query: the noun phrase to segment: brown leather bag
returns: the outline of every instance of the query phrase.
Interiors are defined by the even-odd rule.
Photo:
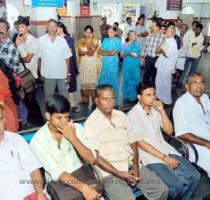
[[[22,58],[20,56],[20,60],[24,68],[24,70],[22,72],[18,73],[19,78],[20,76],[21,81],[21,85],[19,91],[20,96],[23,98],[24,98],[25,94],[26,94],[33,91],[35,88],[35,79],[31,71],[27,68],[26,67],[24,62]]]
[[[47,191],[49,194],[52,200],[84,200],[83,194],[74,188],[59,182],[53,181],[52,181],[47,184]],[[102,195],[104,193],[104,189],[103,185],[100,180],[95,177],[99,175],[96,175],[96,172],[97,173],[93,167],[89,165],[83,165],[82,167],[70,174],[79,180],[80,181],[89,185],[93,185],[92,184],[96,185],[96,191]]]

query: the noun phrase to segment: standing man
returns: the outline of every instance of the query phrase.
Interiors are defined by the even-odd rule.
[[[44,81],[44,85],[45,99],[47,99],[49,95],[54,95],[55,91],[57,85],[58,92],[59,94],[65,96],[67,99],[68,95],[66,86],[65,82],[70,80],[71,75],[69,71],[70,67],[69,66],[69,59],[72,55],[71,51],[69,48],[67,43],[63,37],[57,35],[57,27],[58,29],[57,21],[53,19],[50,19],[47,24],[47,33],[39,39],[39,43],[40,47],[39,56],[38,69],[40,78]]]
[[[18,35],[16,39],[16,44],[18,48],[21,58],[22,62],[22,66],[24,64],[32,73],[35,79],[39,78],[38,77],[37,73],[38,61],[38,57],[39,45],[38,41],[34,36],[30,34],[30,30],[29,19],[28,17],[19,16],[17,21],[19,34]],[[43,124],[44,120],[39,106],[36,100],[35,89],[34,87],[34,90],[30,92],[25,94],[25,96],[24,100],[27,107],[29,111],[28,119],[31,123],[36,125],[38,126]]]
[[[166,38],[163,44],[159,47],[158,47],[156,52],[161,54],[157,60],[155,66],[157,69],[157,74],[155,80],[156,92],[157,98],[163,102],[163,103],[168,105],[172,104],[171,90],[172,86],[172,75],[174,72],[178,51],[176,42],[174,38],[175,32],[175,26],[171,25],[167,27],[166,34]]]
[[[85,132],[88,138],[92,144],[95,150],[97,150],[103,158],[104,158],[117,169],[122,172],[128,172],[129,160],[131,153],[129,150],[129,146],[133,149],[133,154],[137,154],[133,162],[134,176],[139,177],[140,175],[140,180],[135,185],[136,187],[141,189],[145,197],[150,200],[160,200],[167,199],[168,194],[168,189],[162,181],[153,173],[147,168],[142,166],[139,173],[139,167],[138,152],[136,144],[133,140],[132,132],[129,126],[127,117],[120,111],[114,109],[115,101],[114,90],[112,86],[107,84],[97,86],[96,98],[96,102],[97,108],[91,114],[88,118],[85,123]],[[135,200],[135,197],[130,187],[130,184],[121,177],[114,174],[110,173],[100,170],[103,177],[105,190],[109,198],[115,200]]]
[[[14,73],[18,73],[20,71],[19,56],[20,56],[18,51],[14,44],[9,37],[10,33],[10,26],[8,22],[2,19],[0,19],[0,57],[8,66],[8,67],[12,69]]]
[[[182,19],[178,18],[176,21],[176,35],[180,37],[180,34],[182,26]]]
[[[123,35],[125,39],[128,37],[128,32],[131,30],[135,31],[135,27],[133,23],[132,25],[132,18],[131,17],[127,17],[126,19],[126,23],[124,27]]]
[[[183,74],[183,80],[185,83],[186,78],[190,75],[196,72],[197,72],[198,65],[199,63],[199,59],[201,55],[201,50],[202,52],[203,46],[204,38],[202,34],[203,25],[199,23],[196,26],[194,33],[190,39],[189,44],[188,50],[187,53],[187,57]]]
[[[6,20],[7,18],[7,12],[5,6],[6,5],[4,5],[2,0],[0,0],[0,18]],[[5,1],[4,0],[4,2],[5,2]]]
[[[103,39],[108,37],[108,30],[110,27],[109,23],[108,25],[107,22],[107,18],[106,17],[102,17],[102,19],[101,19],[103,23],[101,24],[103,25],[100,25],[101,39],[101,44],[103,41]]]
[[[152,27],[152,32],[148,37],[146,40],[145,45],[143,49],[142,56],[142,64],[143,64],[145,69],[143,79],[143,84],[145,84],[151,81],[152,82],[154,83],[155,82],[156,72],[155,63],[158,57],[158,54],[156,53],[156,49],[163,39],[163,36],[161,32],[160,33],[161,25],[158,21],[154,21]]]
[[[188,49],[188,45],[187,41],[186,34],[188,27],[186,24],[182,24],[182,26],[180,32],[180,41],[181,39],[180,49],[178,51],[178,60],[177,58],[175,69],[176,67],[176,75],[175,73],[176,79],[176,83],[178,84],[182,74],[182,72],[184,69],[186,58],[187,51]]]
[[[27,200],[31,199],[42,200],[47,200],[46,196],[44,193],[43,182],[41,174],[39,169],[41,165],[36,158],[32,152],[29,146],[26,142],[23,137],[17,134],[4,130],[4,108],[0,105],[0,165],[0,199],[9,200]]]
[[[135,30],[137,37],[137,41],[141,50],[142,48],[143,50],[145,42],[148,35],[148,33],[145,26],[144,21],[145,23],[145,17],[146,16],[142,15],[138,18],[137,26],[136,24]]]

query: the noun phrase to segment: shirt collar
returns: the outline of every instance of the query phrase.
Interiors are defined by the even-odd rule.
[[[186,95],[191,101],[192,102],[198,104],[198,103],[191,93],[187,91],[186,94]],[[200,98],[201,104],[204,96],[204,93]]]
[[[138,102],[136,105],[138,111],[141,115],[146,116],[147,116],[147,115],[141,104]],[[151,110],[152,116],[153,114],[153,113],[155,110],[152,106]]]
[[[96,115],[98,115],[103,119],[108,119],[97,107],[94,112],[98,114]],[[115,109],[113,109],[112,112],[112,116],[111,120],[112,120],[117,117],[117,113]]]

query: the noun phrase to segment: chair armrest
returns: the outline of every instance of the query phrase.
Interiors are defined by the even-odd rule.
[[[187,144],[180,139],[173,136],[168,135],[163,133],[163,136],[165,140],[179,152],[184,158],[189,159],[189,150]]]
[[[199,157],[197,150],[193,144],[181,139],[178,140],[180,140],[186,144],[188,148],[188,152],[189,151],[189,147],[193,150],[195,158],[195,161],[193,163],[197,164]]]

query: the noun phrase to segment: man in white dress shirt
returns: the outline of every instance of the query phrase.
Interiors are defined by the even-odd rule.
[[[28,200],[30,195],[31,199],[42,200],[47,200],[46,196],[43,191],[43,183],[40,171],[39,169],[41,165],[33,154],[29,146],[26,142],[23,137],[17,134],[4,130],[4,109],[0,104],[0,200]]]
[[[159,47],[158,47],[156,51],[161,54],[157,60],[155,66],[157,69],[157,73],[155,81],[157,98],[161,100],[163,103],[168,105],[172,104],[171,90],[172,86],[172,75],[174,72],[176,62],[178,53],[177,46],[176,42],[174,38],[175,32],[175,26],[173,25],[169,25],[171,26],[167,27],[166,34],[166,38],[163,44]]]
[[[57,85],[58,92],[59,94],[64,96],[68,99],[67,89],[65,86],[65,81],[70,81],[70,77],[71,75],[69,72],[70,67],[69,66],[69,59],[72,55],[72,54],[65,39],[62,37],[57,35],[57,21],[53,19],[48,20],[47,29],[47,34],[46,34],[39,38],[40,51],[39,54],[39,67],[38,65],[41,80],[44,80],[44,85],[45,99],[46,99],[51,95],[55,94],[55,90]]]
[[[210,165],[209,161],[210,157],[210,101],[208,96],[204,93],[205,87],[205,81],[203,75],[199,73],[195,73],[190,75],[186,86],[187,92],[178,99],[175,104],[173,111],[173,117],[175,129],[175,134],[184,140],[194,144],[199,156],[198,162],[197,164],[203,168],[207,173],[210,178]],[[190,158],[193,162],[194,157],[192,152],[190,152]]]

